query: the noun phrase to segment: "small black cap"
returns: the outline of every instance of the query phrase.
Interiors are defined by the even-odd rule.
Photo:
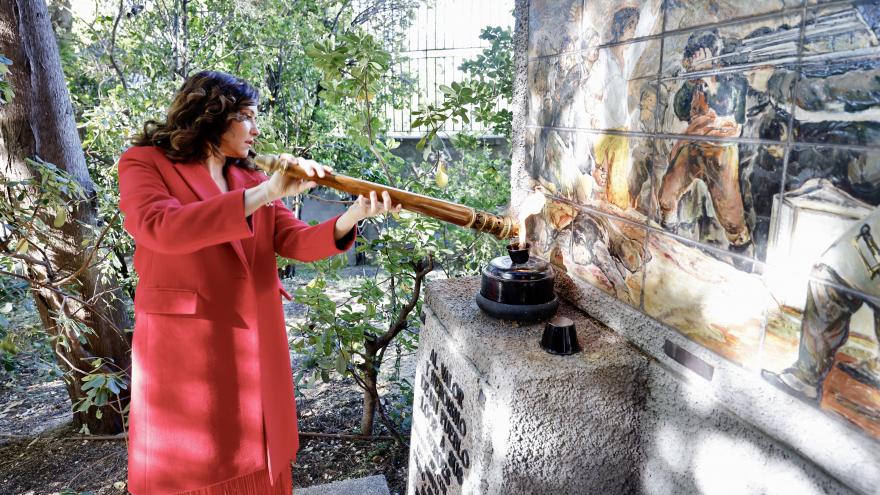
[[[577,353],[582,350],[577,338],[576,328],[573,321],[569,318],[557,316],[547,323],[541,339],[541,347],[549,353],[559,355],[569,355]]]
[[[510,244],[506,247],[512,262],[515,264],[521,264],[525,263],[529,260],[530,256],[529,249],[531,245],[527,243],[521,246],[519,243]]]

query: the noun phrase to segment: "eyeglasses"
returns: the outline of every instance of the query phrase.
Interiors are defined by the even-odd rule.
[[[233,119],[239,122],[244,122],[249,120],[253,125],[256,125],[256,116],[239,112],[229,114],[229,119]]]

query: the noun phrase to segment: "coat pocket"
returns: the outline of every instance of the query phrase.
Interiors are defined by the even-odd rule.
[[[196,314],[198,298],[198,294],[195,290],[187,289],[163,288],[138,288],[136,295],[138,309],[146,313],[159,314],[191,315]]]

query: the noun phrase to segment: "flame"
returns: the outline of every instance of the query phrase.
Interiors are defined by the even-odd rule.
[[[526,226],[525,222],[528,217],[534,214],[538,214],[543,210],[546,199],[542,189],[539,185],[534,192],[530,192],[520,206],[519,219],[519,242],[520,246],[524,246],[527,240],[526,231]]]

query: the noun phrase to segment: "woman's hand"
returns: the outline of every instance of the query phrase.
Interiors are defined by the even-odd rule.
[[[335,240],[339,240],[350,232],[360,220],[374,216],[390,212],[397,213],[401,211],[402,205],[392,205],[390,194],[386,190],[382,194],[382,200],[380,203],[376,191],[371,191],[368,198],[361,195],[337,220],[334,231]]]
[[[316,186],[316,182],[297,179],[290,176],[284,173],[284,169],[291,166],[298,165],[304,170],[309,177],[319,177],[323,178],[327,173],[333,173],[330,167],[322,165],[313,160],[305,159],[285,153],[278,156],[282,170],[276,170],[266,183],[267,202],[298,194]]]
[[[387,191],[383,191],[382,196],[382,201],[378,202],[378,197],[376,191],[370,191],[369,197],[359,195],[355,203],[350,206],[348,210],[356,221],[390,212],[399,213],[403,206],[399,204],[392,207],[392,201],[390,195]]]

